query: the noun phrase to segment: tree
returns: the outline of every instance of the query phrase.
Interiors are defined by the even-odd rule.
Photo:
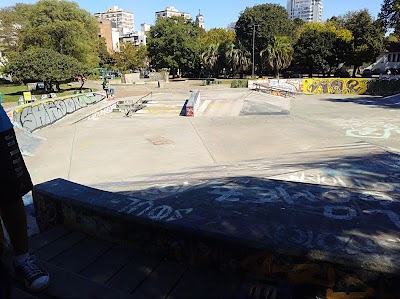
[[[294,27],[293,23],[289,18],[287,10],[282,6],[274,4],[263,4],[246,8],[240,15],[235,27],[238,41],[240,41],[248,52],[252,53],[253,37],[253,28],[256,30],[254,43],[255,45],[255,51],[258,55],[255,55],[255,63],[260,66],[259,70],[263,66],[261,62],[259,53],[269,45],[273,43],[275,36],[287,36],[292,37],[294,33]],[[259,25],[254,28],[253,25]]]
[[[384,0],[384,1],[381,7],[381,10],[378,16],[379,20],[382,21],[382,22],[386,29],[394,29],[395,33],[399,36],[400,36],[400,0]]]
[[[235,32],[220,28],[214,28],[207,31],[201,31],[199,40],[201,57],[201,63],[204,68],[212,72],[218,77],[220,70],[227,68],[226,55],[225,55],[228,45],[235,41]]]
[[[154,26],[152,26],[148,37],[147,44],[149,56],[151,60],[152,66],[158,69],[164,68],[168,68],[171,70],[171,74],[175,76],[181,71],[189,71],[199,67],[200,63],[200,54],[199,39],[200,29],[196,23],[190,20],[186,20],[182,17],[173,17],[165,19],[159,17]]]
[[[267,48],[261,51],[260,56],[266,58],[271,69],[275,72],[278,79],[279,79],[280,71],[290,66],[291,62],[293,58],[293,53],[294,51],[288,37],[284,36],[281,36],[274,38],[273,43],[267,46]]]
[[[120,45],[120,51],[114,54],[115,61],[118,68],[124,70],[128,70],[141,69],[147,67],[147,47],[144,45],[135,46],[129,42],[125,42]]]
[[[343,29],[337,29],[331,21],[324,23],[310,23],[303,25],[299,32],[299,37],[295,45],[294,57],[295,63],[298,67],[307,72],[310,77],[312,76],[314,72],[321,72],[328,75],[338,67],[340,63],[345,62],[346,54],[347,56],[351,49],[352,36],[350,31]]]
[[[209,70],[213,72],[218,74],[219,65],[218,64],[220,57],[219,52],[219,48],[220,44],[210,44],[208,48],[201,55],[201,61],[206,70]]]
[[[201,50],[203,51],[207,49],[210,45],[215,44],[232,43],[236,40],[236,36],[235,32],[231,30],[229,31],[225,29],[221,28],[214,28],[207,31],[204,31],[200,33],[200,42]]]
[[[115,59],[114,59],[113,55],[108,52],[106,42],[104,38],[99,38],[98,41],[98,47],[99,67],[101,68],[105,68],[109,69],[114,67],[116,63]]]
[[[7,7],[0,9],[1,30],[0,33],[0,50],[5,57],[11,58],[16,55],[18,51],[19,41],[19,32],[21,28],[27,23],[28,16],[27,16],[29,9],[30,5],[19,3],[14,6]]]
[[[64,55],[50,49],[36,48],[32,48],[23,52],[13,61],[9,65],[9,70],[13,77],[13,81],[18,81],[26,83],[29,82],[42,81],[51,85],[55,83],[58,90],[60,81],[68,80],[72,78],[73,76],[83,74],[85,71],[78,60],[70,56]]]
[[[251,56],[250,52],[245,49],[243,45],[242,46],[240,42],[237,42],[237,44],[231,43],[228,47],[225,54],[226,56],[227,64],[229,69],[231,69],[233,74],[240,74],[240,78],[243,78],[244,73],[250,69],[251,63]]]
[[[357,12],[350,12],[344,16],[344,20],[345,28],[351,31],[353,36],[352,50],[349,54],[349,58],[346,63],[353,66],[353,77],[355,77],[358,66],[359,67],[364,63],[373,62],[383,49],[383,40],[385,31],[380,21],[374,21],[368,11],[369,10],[361,10]]]
[[[97,52],[98,36],[98,25],[96,19],[88,12],[79,8],[77,3],[64,0],[39,0],[37,3],[27,6],[26,21],[19,32],[20,43],[19,48],[23,51],[32,48],[40,47],[50,49],[62,54],[74,57],[86,66],[91,67],[97,66],[99,61]]]

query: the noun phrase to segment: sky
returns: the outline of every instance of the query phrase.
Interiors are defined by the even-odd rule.
[[[155,12],[164,10],[168,6],[173,6],[181,12],[188,12],[194,20],[199,11],[204,16],[206,29],[217,28],[226,28],[229,23],[237,21],[240,14],[246,7],[251,7],[258,4],[271,3],[282,5],[286,8],[287,0],[269,0],[265,1],[247,0],[149,0],[145,1],[125,0],[75,0],[80,7],[92,13],[100,12],[104,12],[111,6],[117,6],[124,10],[134,14],[135,30],[140,30],[140,23],[154,24],[155,16]],[[334,15],[342,15],[347,12],[367,8],[375,19],[380,10],[383,0],[323,0],[324,11],[323,16],[324,21]],[[0,0],[0,8],[13,5],[16,3],[33,3],[38,2],[35,0]]]

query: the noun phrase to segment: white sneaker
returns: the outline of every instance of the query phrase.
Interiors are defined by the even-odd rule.
[[[36,263],[34,256],[30,256],[25,262],[17,266],[15,264],[15,273],[17,280],[23,282],[27,289],[33,292],[38,292],[43,290],[49,286],[50,281],[48,272],[43,269]]]

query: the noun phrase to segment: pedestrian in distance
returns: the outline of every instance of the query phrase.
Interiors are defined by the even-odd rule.
[[[41,267],[37,263],[34,256],[31,256],[28,249],[28,241],[27,220],[25,208],[22,196],[26,194],[32,190],[33,186],[30,175],[27,169],[18,145],[12,123],[4,110],[3,106],[0,103],[0,186],[2,193],[0,200],[0,213],[3,224],[8,233],[11,243],[14,255],[13,260],[13,265],[15,272],[16,279],[23,283],[28,290],[34,292],[40,291],[48,287],[50,279],[48,273]],[[1,224],[0,227],[0,248],[3,253],[7,243]]]
[[[114,97],[115,90],[110,85],[110,83],[109,78],[105,78],[102,84],[103,87],[104,88],[102,89],[106,91],[106,95],[107,99],[109,97]]]

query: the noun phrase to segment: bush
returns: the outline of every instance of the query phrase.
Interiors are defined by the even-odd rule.
[[[231,88],[247,88],[248,86],[248,80],[232,80],[231,84]]]
[[[388,96],[400,93],[400,78],[396,77],[389,79],[383,79],[371,80],[368,82],[367,89],[367,94],[373,95]]]

